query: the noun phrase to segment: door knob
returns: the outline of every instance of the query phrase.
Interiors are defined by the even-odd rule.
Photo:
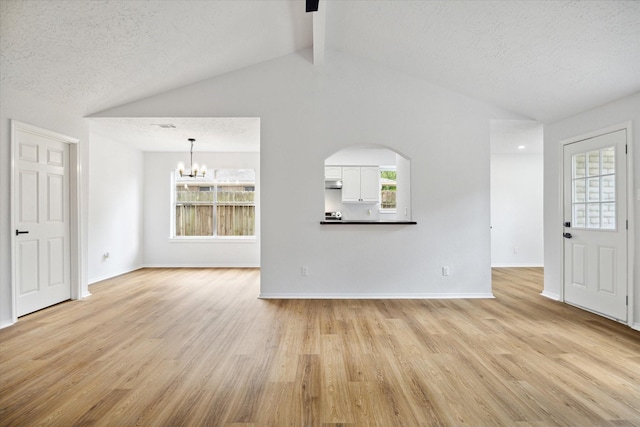
[[[30,232],[28,231],[21,231],[17,229],[16,230],[16,236],[20,235],[21,234],[27,234]]]
[[[570,233],[563,233],[563,237],[564,237],[568,239],[572,238],[572,234]]]

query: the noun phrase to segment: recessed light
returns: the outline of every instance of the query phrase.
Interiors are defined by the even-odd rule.
[[[517,147],[520,151],[521,150],[525,149],[525,145],[521,145]]]

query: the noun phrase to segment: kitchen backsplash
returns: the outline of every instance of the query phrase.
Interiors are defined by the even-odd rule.
[[[379,213],[379,203],[342,203],[341,190],[333,189],[325,189],[325,211],[330,212],[341,211],[343,220],[394,220],[397,216],[393,213]]]

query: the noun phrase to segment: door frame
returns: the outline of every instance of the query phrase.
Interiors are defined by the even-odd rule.
[[[15,189],[15,170],[17,162],[18,150],[16,133],[20,131],[58,140],[68,144],[69,148],[69,163],[68,167],[69,179],[70,267],[70,275],[71,299],[76,300],[89,295],[83,295],[82,289],[81,270],[82,266],[81,259],[81,232],[80,189],[81,173],[79,149],[79,139],[62,134],[12,119],[11,124],[11,161],[10,194],[11,206],[10,210],[11,220],[11,273],[12,323],[17,323],[17,289],[15,264],[16,260],[17,241],[14,231],[17,225],[17,220],[15,210],[18,195]]]
[[[558,218],[562,221],[564,217],[564,178],[565,174],[564,165],[564,149],[566,145],[593,138],[606,134],[622,130],[626,130],[626,140],[627,152],[626,159],[627,175],[626,190],[627,206],[626,217],[628,221],[627,236],[627,281],[626,281],[628,300],[627,309],[627,325],[632,326],[635,320],[633,317],[634,297],[633,275],[634,271],[634,235],[634,222],[633,145],[632,122],[628,121],[589,132],[561,140],[559,145],[560,155],[560,174],[559,178],[560,192],[559,210],[560,214]],[[565,303],[564,286],[565,254],[564,247],[566,241],[560,232],[557,237],[560,242],[561,252],[560,273],[561,285],[559,291],[559,300]],[[559,230],[561,230],[560,224],[557,224]],[[606,318],[601,313],[596,313]]]

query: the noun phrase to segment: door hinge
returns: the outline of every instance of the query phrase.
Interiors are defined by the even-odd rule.
[[[625,144],[625,154],[628,154],[628,146],[629,145]]]
[[[628,231],[628,224],[629,226],[628,222],[628,218],[626,221],[626,228]]]
[[[626,297],[626,304],[628,307],[628,294]]]

